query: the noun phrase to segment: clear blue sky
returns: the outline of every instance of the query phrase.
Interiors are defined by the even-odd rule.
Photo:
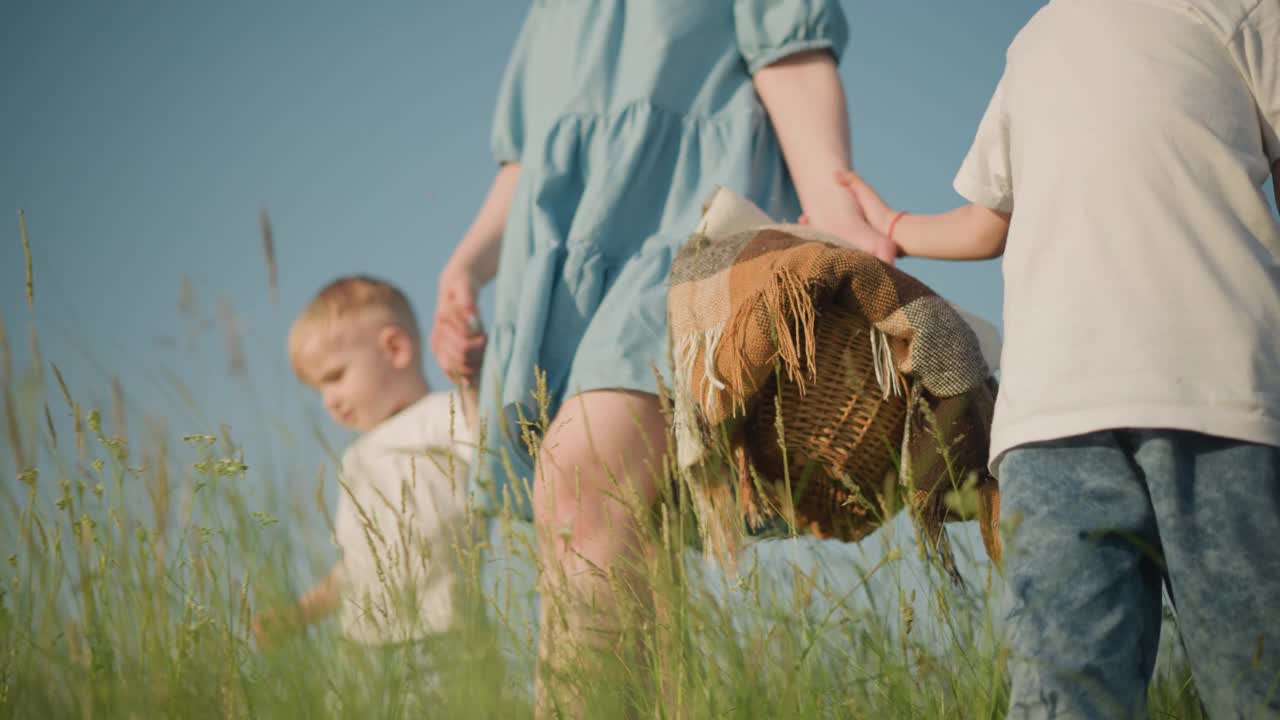
[[[404,287],[428,323],[438,271],[471,219],[493,172],[487,141],[496,86],[526,5],[508,0],[401,2],[194,2],[56,3],[10,0],[0,10],[0,302],[6,325],[21,343],[28,323],[16,210],[25,208],[35,260],[37,325],[46,357],[60,364],[77,393],[106,402],[106,371],[119,373],[135,412],[170,418],[179,424],[248,426],[263,408],[286,421],[307,396],[289,376],[282,341],[289,319],[318,287],[338,274],[359,271],[382,275]],[[842,71],[850,101],[857,165],[896,205],[922,210],[941,209],[958,201],[949,185],[1001,70],[1006,44],[1041,3],[1021,0],[996,3],[906,2],[845,1],[852,34]],[[1002,288],[997,263],[943,265],[909,260],[903,266],[972,311],[998,322]],[[199,312],[216,323],[219,301],[234,309],[255,383],[253,396],[229,388],[221,331],[207,327],[193,346],[181,339],[193,331],[176,309],[183,274],[193,277]],[[280,304],[271,303],[256,217],[262,206],[272,213],[279,267]],[[159,381],[161,368],[172,368],[189,388],[204,418],[191,417]],[[439,370],[427,362],[433,384],[444,385]]]
[[[0,5],[0,311],[22,361],[29,320],[16,212],[25,209],[34,256],[36,322],[45,358],[59,364],[82,405],[109,407],[109,373],[118,374],[126,392],[134,434],[145,416],[166,420],[172,434],[214,431],[225,422],[245,444],[255,477],[303,483],[308,497],[320,462],[303,418],[317,416],[318,404],[289,374],[283,343],[289,319],[321,285],[339,274],[367,271],[403,286],[428,323],[437,274],[477,208],[494,170],[488,140],[495,90],[526,5],[508,0],[349,2],[49,2],[9,0]],[[845,1],[852,34],[842,69],[850,101],[856,164],[899,207],[937,211],[960,201],[949,186],[1002,69],[1005,47],[1040,3],[1024,0],[978,3]],[[998,323],[1002,291],[998,263],[948,264],[908,261],[903,266],[961,305]],[[218,307],[231,308],[244,342],[251,383],[230,380]],[[266,207],[274,223],[280,289],[278,305],[270,301],[257,214]],[[177,309],[184,275],[193,279],[198,319],[185,318]],[[49,399],[58,423],[67,416],[55,391]],[[190,392],[189,404],[173,389],[167,371]],[[429,359],[428,376],[437,387],[445,382]],[[289,434],[299,441],[290,452],[276,441]],[[320,418],[332,440],[345,438]]]

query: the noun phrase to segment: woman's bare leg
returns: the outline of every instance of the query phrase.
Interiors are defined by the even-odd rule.
[[[622,614],[630,607],[645,608],[652,600],[644,567],[649,554],[646,523],[657,497],[667,443],[664,418],[656,395],[622,391],[593,391],[569,399],[551,424],[539,453],[534,493],[535,524],[542,568],[537,711],[538,717],[582,717],[581,697],[553,679],[582,650],[604,650],[621,640]]]

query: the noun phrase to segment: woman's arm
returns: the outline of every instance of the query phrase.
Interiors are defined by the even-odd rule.
[[[825,49],[798,53],[759,70],[754,77],[755,88],[770,118],[808,221],[817,228],[838,235],[857,248],[873,253],[886,262],[892,262],[896,254],[891,244],[868,226],[865,218],[841,187],[832,181],[833,175],[850,169],[851,144],[845,94],[832,54]]]
[[[520,164],[508,163],[500,168],[477,215],[440,275],[437,301],[430,341],[431,350],[442,370],[462,386],[468,387],[474,375],[479,371],[486,340],[479,323],[476,301],[480,289],[496,276],[503,233],[520,174]]]
[[[500,168],[495,177],[478,213],[445,267],[467,271],[479,287],[483,287],[496,275],[502,237],[520,172],[520,163],[507,163]]]

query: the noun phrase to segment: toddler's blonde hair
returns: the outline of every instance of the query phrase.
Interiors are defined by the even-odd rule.
[[[300,365],[302,348],[310,338],[340,322],[368,313],[377,313],[386,324],[398,327],[410,337],[416,350],[420,347],[420,333],[415,313],[405,295],[395,286],[378,278],[362,275],[352,275],[338,278],[321,289],[294,321],[288,337],[288,349],[291,366],[296,375],[303,377]]]

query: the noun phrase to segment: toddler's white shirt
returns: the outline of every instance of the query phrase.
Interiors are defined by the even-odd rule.
[[[1005,295],[1002,376],[993,425],[992,469],[997,472],[1000,455],[1014,446],[1116,427],[1157,427],[1187,430],[1280,446],[1280,228],[1261,189],[1280,154],[1280,0],[1052,0],[1021,31],[1008,50],[1005,71],[954,184],[958,192],[973,203],[1013,213],[1003,263]]]
[[[433,392],[358,438],[344,453],[334,534],[342,553],[341,572],[343,603],[340,612],[341,629],[346,639],[367,644],[406,642],[451,629],[456,621],[460,543],[474,543],[477,523],[469,523],[466,514],[468,462],[474,449],[471,429],[467,427],[460,398],[455,393]]]

